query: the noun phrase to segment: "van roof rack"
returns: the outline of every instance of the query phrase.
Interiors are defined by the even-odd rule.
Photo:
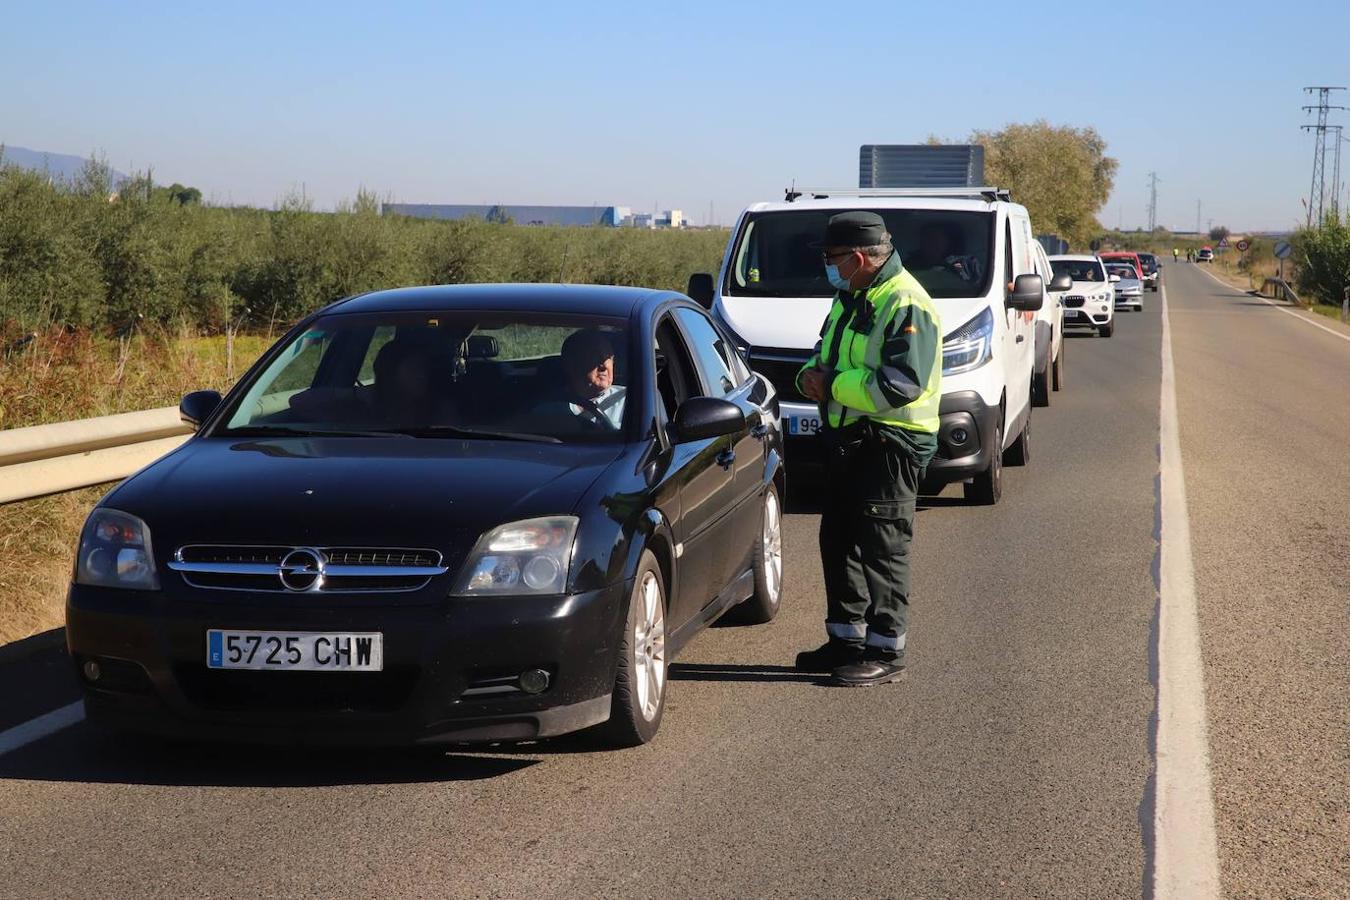
[[[873,189],[851,188],[830,189],[798,188],[794,186],[785,190],[785,202],[793,202],[804,196],[814,199],[824,199],[834,196],[875,198],[896,197],[925,197],[962,199],[978,197],[990,202],[1011,200],[1010,191],[992,186],[972,186],[896,188],[879,188]]]

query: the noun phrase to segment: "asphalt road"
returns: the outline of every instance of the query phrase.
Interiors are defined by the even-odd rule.
[[[1005,500],[995,508],[966,507],[954,488],[924,506],[917,523],[909,680],[869,691],[831,688],[789,669],[794,653],[822,640],[823,603],[809,490],[797,483],[784,537],[788,577],[783,613],[771,626],[710,629],[675,665],[662,733],[650,747],[603,753],[576,739],[511,750],[444,754],[241,750],[108,742],[80,723],[0,756],[0,896],[780,896],[1125,897],[1149,894],[1152,877],[1160,347],[1160,305],[1150,293],[1144,313],[1121,313],[1114,338],[1070,337],[1067,389],[1033,415],[1033,457],[1027,469],[1007,469]],[[1207,686],[1223,891],[1234,896],[1346,896],[1347,595],[1350,405],[1331,392],[1350,383],[1350,344],[1216,283],[1190,265],[1166,267]],[[74,700],[68,673],[39,642],[0,657],[0,732]]]

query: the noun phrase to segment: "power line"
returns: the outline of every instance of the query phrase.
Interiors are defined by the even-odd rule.
[[[1316,105],[1306,105],[1302,107],[1305,112],[1317,112],[1317,121],[1315,125],[1302,125],[1302,130],[1314,132],[1315,139],[1312,176],[1308,201],[1308,226],[1312,227],[1315,221],[1319,227],[1328,208],[1334,212],[1338,206],[1336,195],[1338,191],[1340,142],[1336,142],[1334,146],[1333,180],[1329,205],[1327,199],[1328,188],[1326,180],[1327,133],[1334,129],[1339,137],[1340,126],[1329,126],[1327,122],[1329,113],[1333,110],[1346,110],[1345,106],[1337,106],[1330,103],[1331,92],[1346,88],[1334,86],[1311,86],[1304,88],[1305,93],[1316,94],[1318,101]]]
[[[1148,177],[1150,181],[1150,198],[1148,208],[1148,214],[1149,232],[1152,233],[1157,229],[1157,185],[1159,180],[1157,176],[1156,172],[1150,172]]]

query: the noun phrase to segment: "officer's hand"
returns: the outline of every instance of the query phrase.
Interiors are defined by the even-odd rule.
[[[825,377],[824,373],[817,369],[812,368],[802,374],[801,383],[803,394],[809,399],[817,403],[821,401],[824,393]]]

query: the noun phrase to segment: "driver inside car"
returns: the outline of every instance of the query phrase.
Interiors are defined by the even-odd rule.
[[[981,281],[982,273],[979,259],[972,256],[962,255],[962,240],[959,228],[937,222],[928,222],[920,227],[918,251],[906,260],[906,265],[932,293],[935,288],[958,292],[962,286]]]
[[[609,338],[599,329],[586,329],[572,333],[564,340],[560,352],[564,381],[564,396],[543,403],[535,410],[536,414],[574,430],[579,424],[583,430],[615,432],[621,428],[626,394],[626,387],[614,383],[614,366],[615,352]]]

